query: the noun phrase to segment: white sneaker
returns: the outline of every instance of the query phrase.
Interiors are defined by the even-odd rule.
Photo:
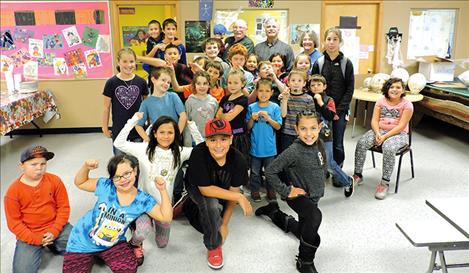
[[[389,185],[387,183],[381,182],[380,182],[377,187],[376,189],[375,198],[379,200],[382,200],[386,198],[388,190],[389,190]]]

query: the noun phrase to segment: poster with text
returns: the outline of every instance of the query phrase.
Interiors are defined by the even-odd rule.
[[[29,39],[29,54],[33,57],[37,58],[41,58],[44,56],[43,47],[43,40],[35,39]]]

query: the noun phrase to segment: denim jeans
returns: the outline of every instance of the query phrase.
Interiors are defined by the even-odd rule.
[[[183,208],[184,212],[190,223],[194,228],[203,234],[203,241],[207,249],[212,250],[222,245],[222,238],[219,230],[222,223],[222,215],[224,211],[224,207],[217,198],[211,198],[203,196],[197,186],[193,185],[189,183],[185,183],[186,189],[190,198],[186,202]]]
[[[266,168],[272,163],[275,158],[274,156],[261,158],[253,156],[251,156],[251,162],[250,183],[250,188],[252,192],[259,192],[262,182],[262,177],[260,176],[260,172],[262,168],[262,167]],[[268,183],[264,183],[267,190],[271,190],[271,186]]]
[[[339,116],[339,120],[334,120],[333,123],[333,158],[340,167],[343,163],[345,158],[344,143],[344,136],[346,128],[347,122],[346,117],[347,113],[341,113]]]
[[[31,245],[17,239],[13,260],[13,273],[34,273],[38,272],[42,259],[42,255],[44,247],[43,246]],[[72,229],[72,225],[68,223],[63,227],[61,232],[50,247],[53,248],[62,255],[65,251],[67,243],[70,233]]]
[[[350,177],[346,174],[333,158],[333,142],[331,141],[324,141],[324,146],[326,154],[329,169],[332,170],[334,179],[343,186],[347,186],[350,185],[351,181]]]
[[[282,133],[281,136],[281,152],[283,152],[285,150],[296,140],[297,136],[295,135],[290,135]]]

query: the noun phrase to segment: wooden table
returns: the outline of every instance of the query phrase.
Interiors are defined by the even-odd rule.
[[[359,88],[354,90],[353,97],[356,100],[354,110],[353,117],[352,138],[354,137],[354,131],[356,120],[358,106],[358,102],[360,101],[364,101],[365,103],[365,108],[364,121],[363,123],[365,127],[366,123],[366,119],[368,108],[368,103],[371,102],[375,102],[382,98],[384,95],[381,93],[377,93],[369,91],[368,90],[367,88]],[[419,94],[414,94],[406,93],[406,94],[405,98],[411,102],[417,102],[422,100],[423,99],[423,95]]]
[[[57,111],[57,109],[54,98],[50,90],[41,90],[36,92],[30,93],[1,94],[0,117],[1,124],[0,131],[1,135],[5,135],[13,130],[25,125],[31,123],[38,129],[40,129],[38,125],[33,121],[37,118],[42,116],[48,111]]]
[[[465,88],[457,88],[447,87],[444,85],[433,84],[433,85],[428,84],[425,89],[420,92],[425,98],[417,104],[416,110],[422,115],[427,115],[460,127],[469,130],[469,89]],[[450,86],[457,81],[445,83]]]
[[[426,204],[452,225],[460,232],[469,239],[469,198],[449,198],[445,199],[432,199],[426,200]]]

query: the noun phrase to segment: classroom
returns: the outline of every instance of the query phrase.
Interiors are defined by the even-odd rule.
[[[410,272],[467,272],[469,268],[469,167],[469,46],[469,1],[325,0],[143,0],[13,1],[2,1],[0,13],[1,81],[0,173],[1,189],[1,272],[270,272],[393,273]]]

